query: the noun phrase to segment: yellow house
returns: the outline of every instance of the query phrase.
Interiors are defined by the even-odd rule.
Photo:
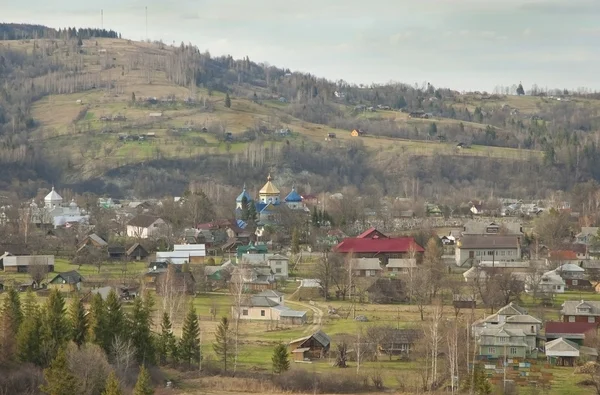
[[[351,136],[354,137],[362,136],[366,133],[365,132],[359,129],[355,129],[351,132]]]
[[[48,284],[48,289],[57,289],[62,292],[72,292],[81,290],[83,278],[77,271],[70,271],[68,272],[60,273],[55,276]]]

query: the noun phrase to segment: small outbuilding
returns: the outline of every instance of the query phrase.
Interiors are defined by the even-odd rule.
[[[309,336],[293,340],[289,343],[288,347],[293,356],[293,361],[309,361],[315,359],[321,359],[326,357],[329,351],[331,343],[330,337],[322,331],[320,330]]]

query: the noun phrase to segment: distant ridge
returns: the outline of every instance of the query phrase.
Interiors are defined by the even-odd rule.
[[[73,28],[56,29],[41,25],[6,23],[0,23],[0,41],[5,40],[39,39],[43,38],[64,39],[78,38],[87,39],[94,37],[113,38],[120,38],[120,34],[112,30],[92,28]]]

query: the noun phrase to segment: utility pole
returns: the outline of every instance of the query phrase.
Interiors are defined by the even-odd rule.
[[[146,5],[145,10],[145,17],[146,33],[146,42],[148,39],[148,8]]]

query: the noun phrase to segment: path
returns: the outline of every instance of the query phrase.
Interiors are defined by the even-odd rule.
[[[322,321],[324,314],[322,310],[316,304],[312,304],[294,301],[292,303],[291,301],[287,304],[295,304],[304,307],[313,311],[313,320],[312,325],[309,326],[302,332],[306,334],[311,334],[321,329]]]

